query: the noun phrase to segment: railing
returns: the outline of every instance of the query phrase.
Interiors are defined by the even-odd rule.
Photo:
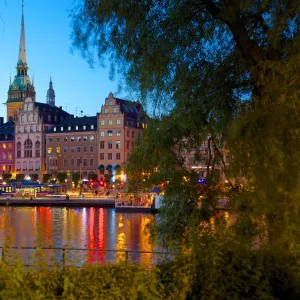
[[[27,250],[43,251],[44,252],[52,250],[53,251],[57,251],[61,252],[61,262],[59,263],[63,268],[67,266],[75,265],[76,267],[80,267],[86,262],[82,262],[77,266],[75,261],[67,257],[72,251],[95,252],[102,255],[108,253],[123,254],[125,255],[125,259],[126,265],[130,260],[130,255],[134,254],[136,255],[149,254],[153,257],[157,256],[158,257],[163,257],[166,261],[175,255],[169,252],[157,251],[128,250],[107,249],[91,248],[80,248],[58,247],[18,247],[14,246],[10,247],[0,247],[1,251],[1,258],[2,262],[6,262],[11,263],[15,254],[13,250],[20,250],[24,253]],[[25,263],[24,266],[29,267],[35,264],[29,264]],[[7,255],[9,251],[12,255]],[[47,264],[48,266],[52,266],[48,263]],[[92,261],[88,263],[93,263]]]

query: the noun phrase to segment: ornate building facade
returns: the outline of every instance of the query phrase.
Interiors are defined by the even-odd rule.
[[[104,174],[108,173],[117,176],[124,167],[135,141],[141,136],[143,131],[147,126],[148,120],[149,118],[145,112],[140,102],[131,101],[115,98],[111,92],[105,100],[105,104],[101,106],[101,111],[97,114],[98,126],[98,167],[100,174],[100,180],[102,180]]]
[[[15,121],[18,117],[19,110],[23,105],[25,99],[29,97],[34,101],[36,96],[35,90],[33,82],[31,83],[28,73],[28,67],[26,57],[25,31],[24,20],[24,12],[22,11],[21,27],[20,42],[18,60],[16,70],[17,68],[17,73],[14,78],[13,82],[10,81],[8,93],[8,97],[6,102],[7,110],[7,122],[11,116]]]

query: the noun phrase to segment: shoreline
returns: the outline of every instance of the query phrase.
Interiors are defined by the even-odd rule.
[[[115,208],[115,199],[95,199],[97,198],[89,199],[73,198],[68,200],[64,199],[49,199],[41,198],[39,199],[35,199],[31,200],[27,199],[0,199],[0,206],[36,206],[59,207],[90,207],[111,208]]]

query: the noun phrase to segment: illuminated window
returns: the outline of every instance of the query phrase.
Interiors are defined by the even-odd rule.
[[[68,126],[68,130],[70,131],[71,130],[71,126]]]
[[[87,135],[86,137],[85,135],[83,138],[84,141],[87,141],[88,139]]]
[[[94,138],[94,136],[90,136],[90,141],[94,141],[95,136]]]
[[[74,136],[70,138],[70,141],[73,142],[75,141],[75,137]]]
[[[60,147],[56,147],[56,153],[60,153]]]
[[[93,130],[94,129],[94,125],[91,125],[91,129]]]
[[[50,147],[49,146],[47,151],[49,155],[50,154],[52,153],[52,148]]]
[[[78,130],[78,126],[76,126],[75,129]]]
[[[83,125],[83,130],[86,130],[86,125]]]
[[[3,148],[6,148],[6,144],[3,144]]]
[[[79,136],[78,138],[77,136],[77,141],[81,141],[81,136]]]
[[[64,142],[68,142],[68,137],[64,137]]]
[[[53,131],[56,132],[56,127],[54,127]]]

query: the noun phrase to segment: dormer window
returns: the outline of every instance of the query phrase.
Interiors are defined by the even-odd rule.
[[[91,125],[91,129],[94,129],[94,125]]]
[[[53,131],[56,132],[56,127],[54,127]]]
[[[70,131],[71,130],[71,126],[68,126],[68,130]]]
[[[63,131],[63,127],[61,127],[61,131]]]
[[[86,130],[86,125],[83,125],[83,130]]]
[[[78,130],[78,126],[76,126],[75,129]]]

